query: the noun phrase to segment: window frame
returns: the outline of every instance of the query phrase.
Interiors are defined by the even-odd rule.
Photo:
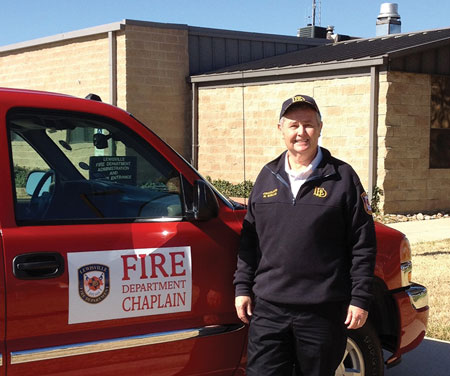
[[[136,223],[172,222],[187,221],[187,214],[192,207],[193,203],[192,195],[193,187],[178,168],[150,143],[123,123],[112,118],[96,114],[66,110],[58,110],[38,108],[19,107],[15,107],[10,109],[6,115],[6,126],[7,132],[10,164],[12,192],[14,203],[14,215],[16,226],[41,226],[81,224]],[[125,217],[103,218],[82,218],[60,219],[26,219],[18,218],[17,201],[17,193],[16,181],[14,173],[14,160],[13,156],[12,143],[18,137],[11,137],[13,130],[11,126],[11,118],[17,114],[35,116],[64,116],[95,121],[103,123],[109,127],[104,129],[114,129],[119,130],[121,134],[125,135],[128,141],[132,141],[131,146],[146,162],[157,168],[165,164],[170,167],[178,176],[180,188],[179,196],[182,213],[180,216],[168,217],[164,216],[151,218],[152,217]],[[23,137],[23,134],[19,134],[24,140],[45,162],[51,168],[53,168],[52,163],[36,149],[32,142]],[[78,170],[71,161],[61,150],[61,153],[74,168],[77,172]],[[152,156],[156,158],[159,162],[155,165]],[[145,153],[141,152],[145,149]]]
[[[429,160],[429,168],[434,170],[439,169],[450,169],[450,102],[446,102],[445,99],[450,97],[450,77],[435,75],[431,75],[430,107]],[[447,152],[444,144],[442,150],[438,145],[438,140],[442,140],[442,134],[447,141]],[[448,127],[443,127],[442,123],[446,123]]]

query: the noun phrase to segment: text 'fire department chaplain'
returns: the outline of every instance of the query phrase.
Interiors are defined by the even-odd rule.
[[[287,148],[283,154],[263,167],[256,181],[249,200],[248,211],[243,224],[237,268],[234,281],[236,292],[236,308],[239,318],[245,323],[250,323],[249,334],[247,376],[290,376],[294,373],[305,376],[333,376],[342,359],[346,345],[346,329],[356,329],[363,326],[368,316],[376,252],[375,230],[369,201],[357,175],[350,165],[333,157],[327,149],[317,146],[322,127],[321,114],[314,99],[305,95],[297,95],[283,102],[278,126]]]

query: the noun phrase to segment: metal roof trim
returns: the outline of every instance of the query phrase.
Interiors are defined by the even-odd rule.
[[[173,29],[186,30],[190,27],[186,24],[168,23],[150,21],[146,21],[129,19],[125,19],[122,21],[125,25],[136,26],[145,27],[166,28]]]
[[[208,28],[193,26],[189,26],[188,29],[190,35],[207,36],[221,36],[232,37],[236,39],[240,39],[262,41],[267,40],[286,43],[309,45],[314,46],[327,44],[331,44],[332,41],[322,38],[302,38],[295,36],[261,33],[255,32],[239,31],[222,29]]]
[[[126,19],[121,21],[73,31],[11,44],[0,46],[0,52],[6,52],[29,48],[77,38],[106,33],[113,31],[123,30],[126,25],[148,27],[152,27],[178,29],[183,29],[194,35],[212,35],[212,34],[233,36],[237,39],[245,39],[264,40],[268,38],[278,38],[280,42],[301,44],[315,46],[330,43],[330,41],[316,38],[299,38],[295,36],[291,36],[248,32],[220,29],[207,28],[185,25],[187,24],[162,23],[147,21],[142,21]]]
[[[123,21],[92,27],[55,35],[47,37],[39,38],[23,42],[2,46],[0,46],[0,52],[6,52],[29,48],[53,43],[63,41],[85,37],[95,35],[107,33],[113,31],[117,31],[122,30],[125,26],[127,20],[123,20]]]
[[[217,81],[223,81],[241,79],[241,80],[253,78],[272,76],[280,76],[296,74],[318,72],[330,70],[338,70],[374,66],[378,66],[386,64],[387,56],[383,55],[374,58],[355,60],[338,61],[314,64],[307,64],[299,66],[294,66],[263,69],[255,71],[241,71],[205,74],[196,76],[191,76],[188,81],[192,83],[197,83]]]

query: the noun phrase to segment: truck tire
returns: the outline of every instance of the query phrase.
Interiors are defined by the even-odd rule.
[[[369,321],[362,328],[355,330],[348,330],[348,336],[347,345],[343,360],[336,371],[335,376],[345,376],[357,374],[361,376],[384,376],[384,366],[381,345],[377,334]]]

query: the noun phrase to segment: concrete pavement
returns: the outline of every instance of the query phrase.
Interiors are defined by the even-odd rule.
[[[425,338],[423,342],[415,349],[403,355],[401,363],[390,369],[385,369],[385,376],[450,376],[450,357],[448,356],[450,352],[450,342],[436,340],[429,338]]]
[[[401,363],[391,369],[385,369],[385,376],[450,376],[450,342],[437,340],[430,338],[425,338],[423,342],[415,349],[403,355]],[[450,217],[444,218],[395,223],[386,225],[400,231],[407,236],[411,244],[422,242],[435,241],[446,239],[450,239]]]
[[[388,224],[386,225],[398,230],[405,234],[409,240],[411,244],[415,243],[450,239],[450,216],[445,218],[435,219],[404,222]]]

